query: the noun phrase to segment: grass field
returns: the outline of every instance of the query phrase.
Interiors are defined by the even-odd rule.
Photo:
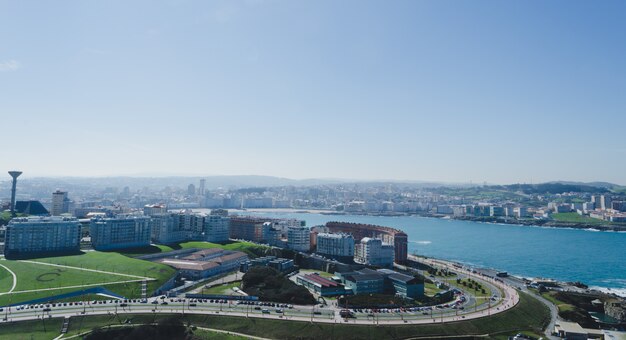
[[[551,215],[554,220],[562,222],[578,223],[582,223],[592,225],[609,225],[613,223],[597,219],[586,216],[582,216],[575,212],[571,212],[569,213],[557,213]]]
[[[550,318],[548,309],[540,302],[522,292],[519,304],[515,308],[488,318],[450,323],[429,325],[403,325],[379,327],[364,325],[321,324],[289,321],[207,315],[185,315],[182,320],[196,326],[212,328],[277,339],[400,339],[416,337],[489,334],[492,339],[519,332],[527,332],[531,334],[540,334]],[[112,316],[92,316],[71,318],[68,337],[98,327],[121,324],[128,319],[134,324],[150,323],[169,316],[167,315],[126,315],[118,317]],[[54,337],[43,337],[52,334],[56,336],[61,325],[61,319],[46,320],[48,333],[44,333],[41,321],[7,324],[0,324],[0,339],[11,333],[11,339],[30,339],[32,333],[34,339],[50,339]]]
[[[142,248],[122,251],[121,253],[128,256],[138,256],[148,254],[173,251],[174,250],[194,248],[206,249],[215,248],[219,248],[227,250],[240,251],[244,252],[251,257],[257,257],[257,253],[259,253],[269,249],[269,247],[249,242],[241,241],[236,241],[228,242],[223,244],[199,241],[192,241],[169,245],[165,245],[157,244]]]
[[[0,306],[10,302],[15,303],[80,290],[82,288],[64,288],[64,287],[88,285],[136,280],[141,280],[140,276],[157,279],[148,283],[148,291],[151,292],[159,287],[176,273],[170,266],[129,258],[116,253],[94,252],[88,252],[81,255],[42,258],[29,260],[37,263],[8,260],[0,261],[4,265],[17,275],[17,286],[12,294],[0,295]],[[105,285],[103,287],[126,297],[139,297],[141,293],[140,282]],[[8,291],[12,285],[13,278],[6,269],[0,267],[0,293]],[[109,272],[110,273],[102,273],[80,270],[84,268]],[[22,291],[35,290],[50,289],[45,291],[18,293]],[[47,265],[43,263],[74,267],[76,268],[69,268]],[[124,276],[120,274],[132,275],[137,277]]]

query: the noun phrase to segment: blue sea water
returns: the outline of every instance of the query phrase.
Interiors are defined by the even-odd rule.
[[[340,215],[326,215],[314,213],[276,212],[239,212],[244,214],[282,218],[293,218],[305,220],[308,226],[320,225],[330,221],[342,221],[373,224],[393,227],[405,231],[409,237],[409,253],[452,260],[479,267],[487,267],[505,271],[516,276],[553,278],[562,281],[581,281],[593,287],[608,289],[621,295],[626,294],[626,232],[602,232],[587,230],[480,223],[467,221],[406,216],[392,217],[384,216]]]

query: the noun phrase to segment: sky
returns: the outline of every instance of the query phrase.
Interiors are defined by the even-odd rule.
[[[297,179],[310,178],[380,179],[457,182],[528,183],[557,180],[626,182],[626,1],[284,1],[262,0],[234,1],[10,1],[0,0],[0,171],[19,169],[27,176],[270,175]]]

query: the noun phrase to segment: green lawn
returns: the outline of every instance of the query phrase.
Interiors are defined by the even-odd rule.
[[[17,276],[17,284],[15,292],[19,291],[48,288],[57,288],[53,290],[40,292],[16,293],[0,296],[0,304],[5,304],[9,302],[17,303],[23,301],[80,290],[80,288],[65,289],[62,287],[134,280],[135,278],[120,275],[92,272],[78,269],[64,268],[40,264],[9,260],[4,260],[0,263],[10,268]],[[33,259],[31,261],[63,265],[80,268],[85,268],[139,276],[144,276],[157,279],[148,283],[148,290],[150,294],[175,274],[175,269],[165,265],[126,257],[116,253],[100,252],[93,251],[79,255]],[[141,289],[139,282],[104,285],[109,290],[127,297],[140,297]],[[0,286],[4,292],[8,291],[13,281],[12,277],[4,268],[0,268]]]
[[[545,292],[541,293],[541,296],[553,303],[558,308],[559,312],[570,311],[574,310],[575,308],[574,306],[565,302],[559,300],[555,297],[553,292]]]
[[[40,320],[6,323],[0,324],[0,339],[23,340],[48,340],[53,339],[60,335],[60,329],[63,323],[63,318],[56,318],[52,319]]]
[[[582,223],[592,225],[609,225],[613,223],[597,219],[586,216],[582,216],[575,212],[571,212],[569,213],[556,213],[551,215],[552,218],[557,221],[563,222],[578,223]]]
[[[440,289],[433,283],[426,282],[424,285],[424,292],[426,296],[432,297],[436,294],[442,292],[442,290]]]
[[[128,256],[138,256],[153,253],[167,252],[180,249],[198,248],[202,249],[219,248],[227,250],[240,251],[244,252],[251,257],[257,257],[257,253],[261,253],[270,248],[269,247],[245,241],[233,241],[222,244],[200,241],[192,241],[169,245],[154,244],[148,247],[121,251],[119,252]]]

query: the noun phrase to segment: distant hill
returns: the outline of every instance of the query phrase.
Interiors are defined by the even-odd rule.
[[[520,191],[529,194],[558,194],[568,192],[580,192],[603,193],[610,192],[609,188],[601,186],[596,186],[585,184],[568,184],[556,182],[549,182],[551,183],[533,184],[519,184],[500,186],[499,187],[512,191]]]
[[[586,182],[566,181],[552,181],[545,184],[551,184],[555,183],[559,184],[570,185],[585,186],[603,188],[612,189],[620,187],[620,185],[612,183],[606,182],[597,181],[595,182]]]

